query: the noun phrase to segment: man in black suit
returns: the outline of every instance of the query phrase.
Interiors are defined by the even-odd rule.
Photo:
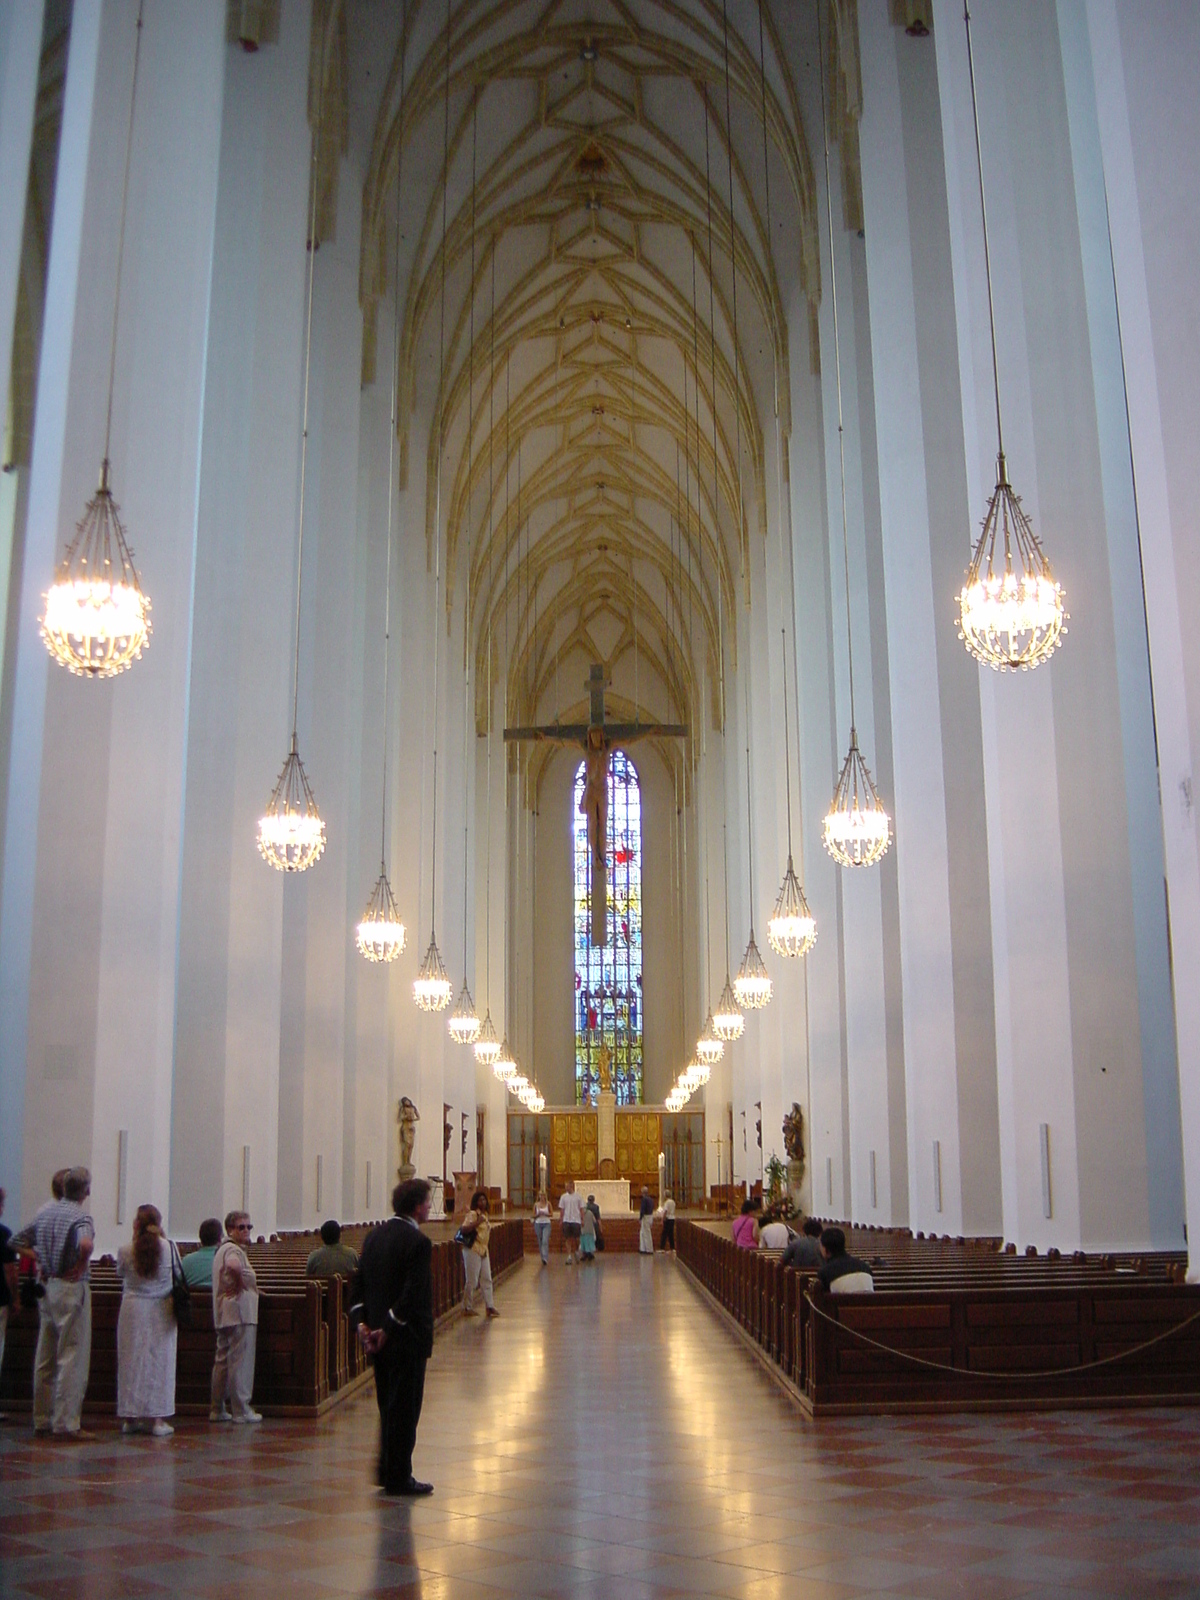
[[[433,1348],[431,1241],[419,1228],[430,1212],[430,1184],[415,1178],[399,1184],[393,1192],[394,1217],[370,1233],[363,1245],[351,1314],[358,1322],[358,1338],[373,1361],[381,1428],[378,1481],[386,1494],[423,1495],[432,1493],[433,1485],[413,1478],[412,1458],[423,1395],[426,1363]]]

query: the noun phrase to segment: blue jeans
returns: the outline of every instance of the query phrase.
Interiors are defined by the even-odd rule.
[[[533,1225],[543,1262],[548,1263],[550,1238],[552,1223],[552,1219],[548,1218],[534,1218]]]

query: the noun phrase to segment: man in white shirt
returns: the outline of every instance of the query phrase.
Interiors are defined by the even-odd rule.
[[[786,1249],[790,1241],[791,1233],[785,1222],[777,1218],[760,1225],[759,1240],[759,1247],[763,1249],[781,1250]]]
[[[216,1331],[216,1354],[213,1368],[210,1405],[210,1422],[259,1423],[263,1417],[251,1405],[255,1363],[258,1305],[257,1278],[243,1248],[250,1240],[251,1222],[247,1214],[236,1210],[225,1217],[226,1238],[217,1249],[212,1264],[213,1320]],[[224,1409],[227,1394],[232,1410]]]
[[[569,1179],[565,1190],[560,1196],[559,1205],[562,1223],[564,1246],[567,1252],[565,1265],[575,1264],[578,1258],[582,1219],[582,1203],[575,1190],[574,1179]]]

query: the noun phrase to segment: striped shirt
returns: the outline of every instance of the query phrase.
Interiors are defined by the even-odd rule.
[[[64,1199],[42,1207],[35,1220],[34,1247],[43,1276],[47,1278],[62,1276],[64,1265],[69,1269],[74,1264],[74,1254],[81,1240],[94,1238],[94,1226],[92,1218],[78,1203]],[[73,1244],[72,1260],[64,1264],[63,1253],[69,1241]]]

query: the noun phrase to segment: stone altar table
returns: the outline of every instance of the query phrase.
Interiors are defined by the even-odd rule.
[[[621,1216],[630,1214],[630,1185],[628,1179],[611,1179],[584,1177],[576,1180],[576,1191],[585,1203],[589,1195],[594,1195],[601,1211],[602,1223],[605,1218]]]

